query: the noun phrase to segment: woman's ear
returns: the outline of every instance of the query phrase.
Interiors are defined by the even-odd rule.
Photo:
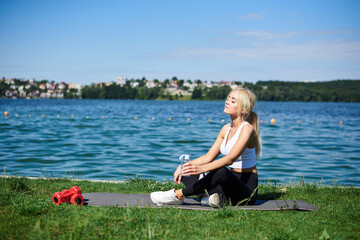
[[[245,115],[246,114],[246,110],[244,109],[243,108],[240,112],[240,115]]]

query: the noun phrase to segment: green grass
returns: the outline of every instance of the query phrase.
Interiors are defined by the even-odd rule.
[[[319,212],[285,211],[262,211],[232,210],[225,208],[215,211],[202,211],[182,210],[174,208],[130,208],[75,206],[69,204],[53,205],[51,198],[53,193],[77,185],[84,192],[148,193],[157,190],[167,190],[173,187],[180,187],[170,182],[162,183],[151,180],[131,179],[123,183],[105,183],[85,181],[78,181],[70,179],[40,179],[34,180],[13,177],[9,178],[0,178],[0,239],[93,239],[97,238],[114,239],[258,239],[360,239],[360,189],[351,187],[332,186],[327,187],[299,182],[290,185],[276,186],[269,184],[261,184],[259,188],[259,199],[292,199],[303,200],[318,207]]]

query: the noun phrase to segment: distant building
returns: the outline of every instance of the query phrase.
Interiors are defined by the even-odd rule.
[[[53,89],[53,87],[52,83],[48,82],[46,84],[46,89]]]
[[[5,82],[10,85],[14,85],[15,83],[14,79],[5,79]]]
[[[17,92],[13,90],[6,90],[5,95],[6,97],[11,98],[17,97]]]
[[[68,89],[76,89],[80,91],[81,89],[81,85],[76,83],[69,83],[68,85]]]
[[[223,85],[227,86],[225,85],[230,85],[230,83],[226,81],[221,81],[220,84],[221,85],[225,86]]]
[[[132,88],[136,88],[139,84],[138,82],[131,82],[131,86]]]
[[[21,98],[26,98],[27,96],[27,92],[23,91],[20,91],[19,93]]]
[[[45,90],[46,88],[46,84],[40,84],[39,87],[40,89]]]
[[[156,85],[154,81],[152,80],[148,80],[146,83],[146,87],[150,88],[154,88]]]
[[[188,87],[190,91],[193,91],[196,85],[196,84],[188,82],[184,82],[183,87]]]
[[[58,90],[62,90],[66,88],[66,84],[62,82],[58,84],[57,88]]]
[[[64,96],[65,95],[61,92],[53,92],[51,95],[52,98],[63,98]]]
[[[122,86],[126,85],[127,79],[126,77],[122,76],[123,77],[118,77],[116,81],[116,84]]]
[[[177,80],[170,80],[169,82],[169,86],[167,87],[173,88],[177,88],[178,87]]]
[[[80,96],[81,92],[81,85],[76,83],[70,83],[68,84],[68,88],[67,92],[71,91],[69,90],[71,89],[75,89],[77,90],[76,95],[79,96]]]
[[[318,82],[314,79],[303,79],[305,80],[301,80],[299,81],[305,83],[309,83]]]
[[[207,88],[209,88],[213,87],[213,83],[210,81],[205,81],[205,83],[204,83]]]

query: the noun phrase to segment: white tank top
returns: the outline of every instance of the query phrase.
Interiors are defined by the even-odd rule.
[[[245,149],[241,156],[237,159],[228,167],[232,168],[243,169],[254,167],[256,164],[256,157],[255,148],[245,148]],[[227,141],[229,142],[226,143],[228,136],[230,130],[232,126],[230,126],[228,130],[220,147],[220,149],[221,153],[225,156],[229,154],[234,145],[238,139],[240,135],[241,130],[244,125],[249,124],[248,122],[243,122],[245,123],[241,124],[232,138]]]

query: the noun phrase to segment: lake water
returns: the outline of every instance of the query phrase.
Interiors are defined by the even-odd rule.
[[[179,162],[178,158],[182,153],[190,154],[193,159],[205,154],[215,140],[222,126],[230,121],[229,116],[223,113],[224,101],[157,101],[123,100],[50,100],[0,99],[0,170],[12,175],[43,177],[71,177],[87,179],[122,180],[139,176],[145,179],[172,180],[172,175]],[[292,102],[258,102],[255,109],[261,119],[260,127],[263,144],[262,159],[257,162],[260,180],[267,182],[289,182],[302,180],[319,183],[321,182],[360,186],[360,103],[314,103]],[[276,125],[269,124],[272,118],[276,118]],[[4,116],[5,111],[9,111],[9,117]]]

